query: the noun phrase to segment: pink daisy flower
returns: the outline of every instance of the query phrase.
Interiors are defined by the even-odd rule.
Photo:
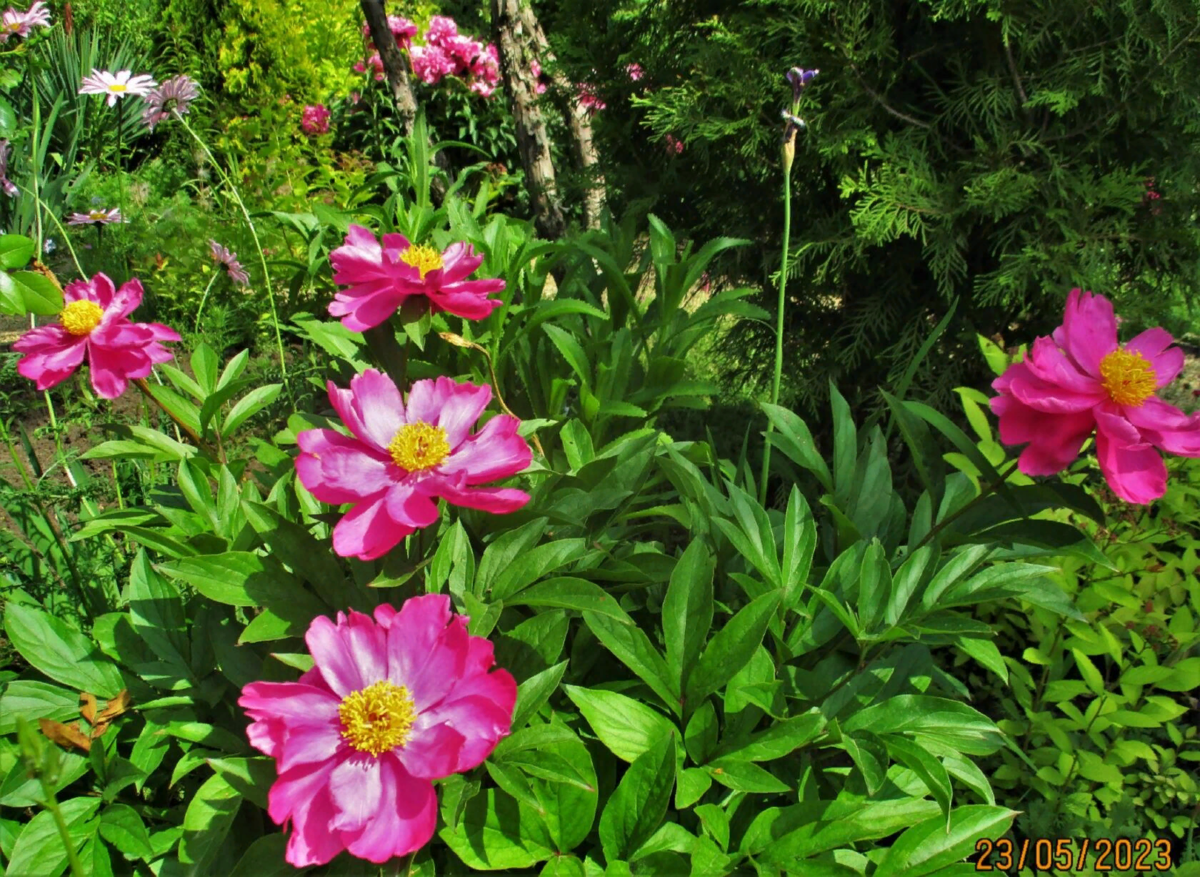
[[[233,282],[244,286],[249,284],[249,276],[238,260],[237,254],[232,252],[214,240],[209,240],[211,256],[226,268],[228,275]]]
[[[1168,473],[1158,450],[1187,457],[1200,457],[1200,414],[1189,417],[1154,394],[1177,377],[1184,365],[1184,353],[1173,345],[1173,337],[1162,328],[1149,329],[1122,346],[1117,339],[1117,323],[1111,303],[1106,297],[1074,289],[1069,295],[1062,325],[1048,337],[1038,337],[1025,361],[1014,363],[992,385],[1001,394],[991,400],[991,409],[998,415],[1001,441],[1011,445],[1029,443],[1019,457],[1019,470],[1028,475],[1049,475],[1061,471],[1077,457],[1085,440],[1095,431],[1096,452],[1102,473],[1115,493],[1128,502],[1145,504],[1164,495]]]
[[[146,96],[157,84],[150,75],[131,75],[131,70],[122,70],[115,74],[93,68],[91,75],[82,80],[79,94],[96,94],[107,95],[107,106],[114,106],[119,99],[128,95]]]
[[[14,350],[25,355],[17,364],[18,373],[36,382],[39,392],[62,382],[76,370],[86,356],[89,362],[91,384],[98,396],[112,400],[125,392],[129,380],[148,376],[154,364],[169,361],[173,356],[161,342],[181,340],[177,332],[164,325],[156,323],[134,323],[127,318],[141,303],[144,289],[136,278],[117,289],[105,274],[99,273],[89,280],[69,283],[64,291],[64,308],[60,315],[60,324],[39,327],[26,332],[13,346]]]
[[[301,126],[304,131],[311,135],[325,134],[329,131],[330,110],[323,105],[307,105],[303,110]]]
[[[71,225],[101,225],[127,222],[128,220],[122,217],[119,208],[106,209],[97,208],[84,213],[72,213],[66,224]]]
[[[32,5],[26,12],[20,12],[12,8],[7,9],[0,18],[0,43],[6,42],[10,36],[27,37],[34,26],[50,26],[49,12],[44,2],[40,0]]]
[[[190,103],[199,96],[199,85],[187,75],[180,75],[167,80],[147,93],[143,113],[143,121],[152,132],[156,125],[170,118],[173,112],[178,112],[181,116],[189,113]]]
[[[462,242],[454,243],[440,254],[430,245],[414,245],[402,234],[384,234],[381,245],[369,229],[351,224],[343,245],[331,253],[335,283],[349,287],[337,292],[328,312],[353,331],[364,331],[385,322],[409,296],[422,295],[428,298],[433,312],[443,311],[468,319],[483,319],[503,303],[486,297],[505,288],[504,279],[465,280],[483,262],[483,256],[475,254],[472,246]]]
[[[315,665],[295,682],[254,682],[245,686],[238,701],[252,721],[246,731],[251,745],[275,759],[279,776],[270,789],[268,813],[277,824],[292,826],[284,858],[296,867],[326,864],[345,849],[356,857],[379,863],[420,850],[432,837],[437,821],[437,800],[432,781],[479,766],[510,731],[518,687],[509,672],[495,668],[492,642],[468,634],[466,616],[452,614],[450,597],[438,594],[410,598],[399,611],[388,605],[379,606],[372,617],[352,610],[334,622],[322,615],[313,620],[305,638]]]
[[[19,193],[19,189],[8,177],[8,164],[11,151],[11,147],[8,139],[0,139],[0,187],[8,197],[17,197]]]
[[[383,556],[408,535],[439,520],[437,497],[459,506],[501,514],[518,510],[530,500],[529,494],[514,488],[480,488],[476,485],[513,476],[531,465],[531,448],[517,433],[520,422],[510,415],[495,415],[478,433],[468,433],[491,400],[491,387],[456,382],[446,377],[414,382],[406,404],[390,377],[369,368],[352,379],[349,390],[328,383],[329,399],[351,436],[329,429],[307,430],[296,435],[301,452],[295,463],[300,482],[320,501],[332,504],[354,504],[333,529],[333,548],[338,555],[370,560]]]

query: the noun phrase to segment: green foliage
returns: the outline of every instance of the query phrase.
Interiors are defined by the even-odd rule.
[[[832,377],[857,407],[897,379],[936,321],[956,299],[960,307],[938,349],[939,367],[920,372],[913,391],[948,407],[953,387],[977,382],[977,359],[969,353],[975,333],[1045,333],[1066,289],[1080,285],[1149,307],[1173,297],[1191,299],[1197,274],[1195,120],[1200,100],[1196,85],[1195,9],[1168,0],[1004,6],[936,0],[897,5],[873,0],[783,0],[650,4],[612,0],[589,4],[548,3],[544,14],[558,55],[575,81],[596,81],[608,106],[595,119],[613,204],[655,199],[654,212],[697,238],[731,234],[761,242],[759,248],[730,254],[723,267],[770,292],[779,260],[781,176],[779,165],[780,110],[791,98],[783,73],[795,64],[822,71],[804,92],[795,168],[792,287],[787,313],[785,397],[814,413]],[[743,321],[723,346],[730,376],[760,389],[774,339],[767,326]],[[686,143],[682,154],[668,157],[661,146],[667,133]],[[624,67],[641,63],[647,76],[631,83]],[[1163,197],[1147,202],[1149,176]]]

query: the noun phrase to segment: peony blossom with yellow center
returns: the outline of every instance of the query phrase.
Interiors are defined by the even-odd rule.
[[[342,699],[337,711],[343,728],[341,735],[352,748],[376,756],[404,745],[408,740],[416,715],[415,705],[406,687],[383,680],[351,693]]]
[[[103,308],[97,303],[87,300],[76,300],[66,305],[60,315],[60,322],[67,332],[75,336],[82,336],[90,334],[102,321],[104,313]]]

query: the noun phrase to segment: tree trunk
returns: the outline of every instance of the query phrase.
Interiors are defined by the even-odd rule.
[[[600,217],[605,205],[605,185],[603,176],[598,171],[598,156],[592,136],[591,113],[583,106],[573,85],[561,71],[555,70],[552,77],[556,93],[562,102],[561,108],[568,122],[572,135],[572,147],[581,173],[588,181],[584,205],[585,223],[588,228],[599,228]],[[522,3],[520,11],[522,27],[532,45],[535,56],[542,66],[554,69],[555,58],[549,47],[549,43],[531,6]]]
[[[500,59],[504,86],[510,94],[519,150],[534,211],[536,229],[542,237],[553,240],[561,238],[565,233],[566,225],[551,156],[549,135],[541,108],[537,102],[536,81],[532,73],[529,46],[532,28],[526,22],[532,20],[536,26],[532,11],[526,7],[526,0],[491,0],[492,24]]]
[[[396,112],[401,124],[401,129],[406,137],[412,137],[417,111],[416,98],[409,79],[407,63],[388,24],[384,0],[360,0],[360,5],[369,27],[370,36],[380,56],[392,94]],[[441,177],[435,177],[431,183],[433,199],[439,205],[445,197],[446,183]],[[443,171],[449,172],[449,162],[442,151],[433,152],[435,165]]]

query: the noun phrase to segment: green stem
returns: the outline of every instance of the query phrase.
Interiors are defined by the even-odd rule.
[[[45,800],[41,802],[43,807],[51,813],[56,825],[58,833],[65,849],[72,877],[86,877],[87,873],[84,869],[77,853],[68,827],[49,784],[42,778],[41,783]]]
[[[219,275],[219,270],[214,270],[213,277],[206,286],[197,310],[195,328],[196,333],[200,333],[201,318],[201,314],[212,286],[213,286]]]
[[[284,385],[290,398],[292,393],[288,379],[281,330],[278,317],[273,289],[264,252],[258,237],[254,223],[241,197],[237,187],[216,160],[208,146],[178,111],[173,110],[175,117],[198,144],[211,164],[229,188],[230,193],[241,212],[249,230],[258,255],[263,273],[263,281],[267,291],[276,338],[282,376]]]
[[[951,523],[986,499],[1003,484],[1017,467],[1020,459],[1014,459],[1010,465],[1002,472],[998,473],[997,479],[983,489],[980,494],[970,501],[957,511],[938,522],[910,551],[910,555],[926,544],[938,533]]]
[[[771,405],[778,405],[782,371],[784,318],[786,299],[787,270],[790,244],[791,202],[790,184],[791,170],[790,166],[784,166],[784,221],[781,266],[778,294],[775,355],[771,400]],[[764,438],[764,452],[759,497],[760,505],[766,507],[768,479],[770,468],[771,447],[769,437],[773,430],[773,422],[769,420]]]
[[[123,144],[123,114],[124,101],[119,99],[117,107],[117,127],[116,132],[117,154],[117,172],[119,191],[119,207],[122,220],[126,220],[122,162]]]

